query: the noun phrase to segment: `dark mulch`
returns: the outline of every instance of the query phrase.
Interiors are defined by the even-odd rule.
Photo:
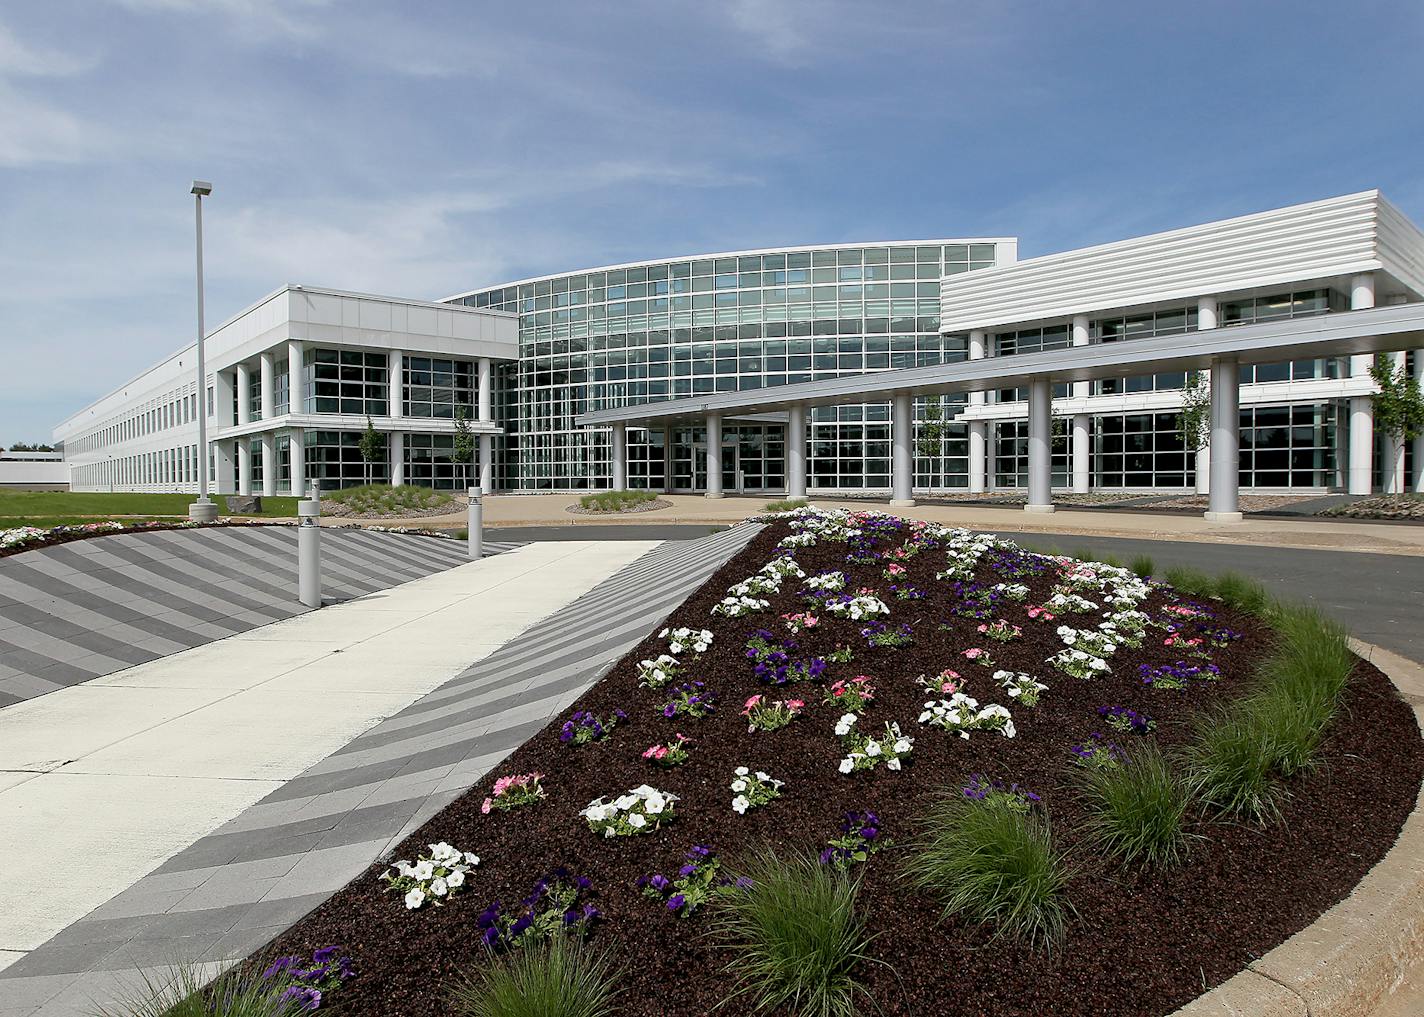
[[[105,537],[120,536],[126,534],[182,529],[187,530],[209,528],[287,525],[282,523],[221,521],[194,526],[177,523],[126,527],[125,529],[93,532],[77,532],[53,534],[40,541],[29,543],[19,547],[0,549],[0,558],[62,544]]]
[[[729,585],[755,572],[787,529],[776,523],[685,601],[670,622],[714,629],[717,642],[694,673],[721,696],[719,713],[701,721],[667,721],[657,712],[664,695],[636,687],[635,662],[665,649],[651,634],[577,704],[602,715],[622,706],[631,718],[605,742],[575,749],[559,744],[557,719],[403,845],[395,856],[413,858],[425,843],[444,839],[484,857],[470,888],[443,908],[408,912],[371,869],[281,937],[274,949],[298,954],[339,942],[352,954],[360,975],[341,990],[339,1013],[375,1017],[446,1014],[449,981],[484,962],[475,918],[490,900],[516,901],[543,873],[562,865],[592,878],[604,916],[592,938],[624,960],[620,1012],[627,1015],[708,1014],[728,994],[727,955],[711,937],[707,912],[679,920],[635,889],[639,875],[675,869],[691,843],[709,843],[728,858],[764,839],[789,847],[821,847],[848,808],[879,811],[886,833],[901,842],[866,865],[859,906],[877,938],[872,952],[885,963],[860,972],[885,1014],[1158,1015],[1172,1011],[1306,926],[1346,894],[1391,846],[1419,791],[1424,756],[1413,715],[1381,672],[1362,660],[1357,666],[1345,713],[1326,737],[1320,769],[1292,783],[1282,822],[1264,829],[1197,819],[1198,843],[1185,866],[1168,872],[1125,872],[1096,855],[1077,835],[1082,814],[1071,790],[1071,746],[1102,730],[1096,707],[1120,702],[1157,718],[1159,742],[1180,746],[1201,709],[1240,694],[1272,636],[1255,619],[1222,608],[1217,617],[1246,637],[1215,654],[1225,679],[1175,692],[1142,687],[1136,667],[1176,660],[1153,628],[1143,650],[1119,649],[1111,677],[1086,682],[1059,674],[1041,663],[1061,647],[1051,623],[1029,620],[1020,604],[1003,613],[1025,629],[1022,641],[986,644],[965,618],[944,633],[946,585],[932,577],[945,555],[930,551],[908,562],[912,582],[932,592],[925,601],[889,600],[893,622],[913,622],[917,641],[907,648],[864,650],[854,624],[832,620],[800,643],[814,652],[855,641],[856,660],[829,668],[831,677],[871,674],[880,694],[861,723],[868,731],[893,718],[916,740],[906,771],[839,775],[840,745],[830,732],[839,711],[819,704],[782,732],[748,734],[739,712],[744,698],[760,690],[741,651],[752,630],[781,627],[772,614],[727,621],[707,614]],[[1042,794],[1058,841],[1077,858],[1070,896],[1078,912],[1064,947],[1049,956],[993,940],[985,930],[939,920],[936,908],[899,878],[897,864],[926,800],[977,772],[1019,782]],[[967,742],[915,723],[923,697],[912,678],[953,666],[981,702],[1010,702],[961,650],[991,645],[1001,666],[1036,674],[1050,686],[1038,708],[1013,707],[1017,738],[978,732]],[[589,800],[645,782],[682,796],[677,822],[652,835],[606,841],[594,836],[576,814]],[[547,774],[548,801],[506,814],[480,815],[479,804],[497,775],[538,769]],[[732,769],[739,764],[761,767],[787,783],[780,800],[740,818],[730,811]],[[866,585],[887,590],[878,567],[844,565],[845,544],[823,544],[796,552],[806,570],[838,567]],[[681,730],[697,740],[690,764],[667,772],[640,760],[642,749]],[[777,614],[803,609],[790,578],[772,604]],[[1049,578],[1029,579],[1031,605],[1046,596]],[[815,696],[804,684],[777,694]],[[1154,592],[1148,612],[1165,601]]]

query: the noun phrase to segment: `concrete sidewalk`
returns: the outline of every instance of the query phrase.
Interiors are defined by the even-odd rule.
[[[1249,516],[1240,524],[1214,524],[1193,513],[1084,510],[1061,505],[1051,514],[1029,514],[1020,507],[921,504],[909,509],[891,509],[882,501],[811,497],[811,504],[825,508],[875,509],[909,517],[979,530],[1096,536],[1424,555],[1424,526],[1351,520]],[[487,497],[484,502],[484,522],[497,536],[499,528],[524,526],[637,525],[675,524],[730,525],[764,512],[772,496],[732,497],[710,500],[698,495],[663,495],[671,507],[623,515],[577,515],[567,511],[580,500],[577,494],[510,494]],[[414,520],[381,520],[381,525],[453,528],[465,526],[465,513]]]
[[[359,599],[273,624],[9,707],[0,714],[0,880],[7,904],[0,912],[0,967],[12,963],[182,850],[382,720],[400,711],[656,546],[652,541],[537,543]]]

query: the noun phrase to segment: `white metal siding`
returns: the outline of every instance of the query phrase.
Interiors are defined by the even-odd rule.
[[[1012,265],[946,278],[941,287],[941,330],[956,332],[1105,311],[1159,302],[1381,269],[1378,228],[1385,204],[1376,190],[1029,260]]]

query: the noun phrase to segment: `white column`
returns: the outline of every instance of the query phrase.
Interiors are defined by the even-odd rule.
[[[1072,343],[1074,347],[1090,345],[1090,329],[1089,320],[1086,315],[1078,315],[1071,320]],[[1091,393],[1091,382],[1085,381],[1080,381],[1073,384],[1072,395],[1076,398],[1088,398]]]
[[[1348,493],[1352,495],[1368,495],[1373,491],[1373,456],[1375,442],[1373,420],[1373,402],[1370,396],[1357,396],[1349,399],[1349,444]]]
[[[249,423],[251,418],[249,395],[250,389],[250,367],[245,363],[239,363],[236,367],[237,422],[239,425]]]
[[[710,499],[722,498],[722,421],[720,413],[708,413],[706,419],[706,434],[707,438],[706,457],[706,489],[705,496]]]
[[[289,339],[287,345],[288,377],[288,412],[294,414],[304,412],[302,386],[305,343],[301,340]],[[307,493],[303,490],[299,495],[304,498]]]
[[[627,447],[626,424],[622,422],[616,422],[612,424],[611,435],[612,491],[622,491],[627,489]]]
[[[493,436],[488,434],[480,435],[479,445],[480,455],[480,489],[482,495],[490,495],[493,490],[493,471],[494,467]]]
[[[1349,399],[1349,441],[1348,494],[1369,495],[1373,488],[1373,459],[1375,443],[1372,399],[1366,395]],[[1350,310],[1367,309],[1375,306],[1375,282],[1373,273],[1363,273],[1352,278],[1350,286]],[[1351,377],[1368,377],[1373,360],[1373,354],[1356,354],[1349,358]]]
[[[1219,358],[1213,362],[1211,370],[1211,480],[1208,509],[1204,516],[1209,521],[1221,523],[1239,522],[1243,519],[1239,507],[1239,365],[1235,359]]]
[[[272,497],[277,494],[277,464],[275,434],[271,432],[267,432],[260,435],[260,442],[263,471],[263,496]]]
[[[1206,496],[1210,492],[1211,460],[1210,446],[1209,442],[1195,451],[1196,494]],[[1206,296],[1198,299],[1198,330],[1215,329],[1219,324],[1217,299],[1213,296]],[[1202,372],[1208,385],[1211,385],[1210,368]]]
[[[895,507],[910,507],[915,504],[913,493],[914,469],[913,396],[907,393],[896,393],[892,399],[892,488],[890,506]]]
[[[1420,434],[1413,442],[1413,479],[1412,488],[1415,493],[1424,493],[1424,434]],[[1413,374],[1420,387],[1424,390],[1424,348],[1413,350]]]
[[[217,429],[232,426],[237,422],[232,418],[232,407],[235,384],[235,377],[232,372],[220,371],[214,373],[213,410],[212,426]],[[203,412],[203,404],[206,399],[206,391],[200,395],[200,407],[199,412]]]
[[[971,421],[968,426],[968,489],[970,493],[984,493],[986,489],[987,459],[987,421]]]
[[[663,464],[664,478],[663,491],[667,494],[672,494],[674,485],[674,468],[673,447],[677,428],[669,426],[663,429]]]
[[[304,430],[300,428],[292,428],[289,432],[289,454],[290,492],[293,497],[306,498]]]
[[[478,407],[479,419],[483,421],[492,421],[492,366],[489,358],[481,358],[478,362]]]
[[[392,349],[388,354],[388,416],[395,418],[403,417],[404,391],[404,351]]]
[[[406,482],[404,459],[404,445],[405,433],[401,431],[394,431],[389,434],[388,447],[390,484],[394,487],[404,486]]]
[[[1072,420],[1072,467],[1073,473],[1072,492],[1085,495],[1090,490],[1091,467],[1090,414],[1075,414]]]
[[[252,471],[250,441],[246,435],[236,440],[237,468],[237,494],[249,497],[252,493]]]
[[[272,351],[261,353],[259,360],[260,370],[260,411],[262,420],[270,419],[275,416],[275,361]]]
[[[213,489],[214,493],[228,493],[237,491],[237,483],[233,453],[233,446],[230,441],[210,442],[214,451],[214,464]],[[125,483],[131,482],[125,475]]]
[[[1040,377],[1031,379],[1028,404],[1028,491],[1026,511],[1042,513],[1054,511],[1051,493],[1052,462],[1051,458],[1052,396],[1052,382],[1049,378]]]
[[[807,435],[806,406],[796,405],[789,408],[786,438],[786,450],[787,492],[789,498],[805,498],[807,494],[807,459],[806,450]]]
[[[987,423],[981,420],[970,422],[968,426],[968,480],[970,493],[983,493],[986,489],[987,463],[986,459],[987,441]],[[978,330],[968,333],[968,360],[984,359],[986,353],[986,334]],[[982,390],[968,392],[967,403],[969,407],[983,406],[986,402],[986,393]]]
[[[1375,307],[1375,279],[1373,273],[1364,273],[1351,278],[1350,310],[1368,309]],[[1351,377],[1367,377],[1373,361],[1373,354],[1356,354],[1349,357]]]

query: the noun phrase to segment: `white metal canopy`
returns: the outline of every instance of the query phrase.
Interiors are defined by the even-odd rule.
[[[1026,386],[1036,380],[1067,382],[1210,368],[1213,361],[1225,359],[1250,364],[1395,351],[1424,347],[1424,303],[1409,303],[1265,323],[1200,330],[1176,335],[1086,345],[1028,354],[991,357],[948,364],[893,370],[752,390],[682,398],[588,412],[575,418],[578,426],[608,426],[615,423],[664,424],[703,419],[709,414],[743,414],[783,412],[795,406],[886,401],[899,394],[931,395]]]

